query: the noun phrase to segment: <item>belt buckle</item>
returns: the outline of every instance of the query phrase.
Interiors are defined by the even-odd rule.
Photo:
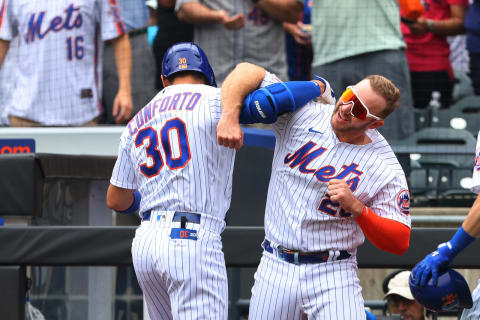
[[[294,263],[295,265],[299,265],[300,264],[299,259],[299,253],[298,251],[294,253]]]
[[[300,264],[299,259],[299,251],[292,250],[281,247],[279,247],[280,251],[286,254],[293,255],[294,261],[292,262],[296,265],[298,265]],[[288,262],[285,258],[283,259],[287,262]],[[283,258],[283,255],[282,256]]]

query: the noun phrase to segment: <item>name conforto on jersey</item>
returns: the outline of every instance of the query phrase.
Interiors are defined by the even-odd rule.
[[[153,101],[148,104],[136,114],[136,115],[128,124],[129,133],[132,137],[157,114],[167,111],[184,110],[193,111],[202,95],[201,93],[195,92],[182,92],[172,95],[167,95]]]

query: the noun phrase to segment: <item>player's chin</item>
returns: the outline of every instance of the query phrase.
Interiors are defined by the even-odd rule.
[[[400,319],[407,320],[417,320],[412,314],[408,313],[402,313],[401,316],[402,318]]]
[[[332,119],[331,126],[332,124],[332,128],[338,131],[344,132],[349,130],[349,123],[348,123],[344,121],[339,121],[335,119]]]

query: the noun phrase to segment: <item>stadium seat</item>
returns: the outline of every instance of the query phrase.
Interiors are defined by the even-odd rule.
[[[448,127],[456,129],[465,129],[470,132],[475,136],[477,136],[480,125],[480,96],[468,96],[458,101],[447,109],[432,110],[431,123],[431,127]]]
[[[410,146],[410,170],[407,175],[414,205],[444,205],[455,206],[460,205],[460,201],[449,201],[459,197],[471,200],[471,193],[464,179],[472,176],[473,165],[476,140],[471,133],[465,130],[457,130],[450,128],[432,127],[434,128],[425,128],[413,134],[408,138],[399,142],[403,145]]]
[[[473,156],[476,146],[476,139],[471,133],[466,130],[458,130],[451,128],[432,127],[419,130],[400,142],[402,144],[414,147],[425,152],[419,152],[417,161],[422,165],[437,165],[444,164],[457,167],[468,166],[472,169],[473,163]],[[447,150],[451,154],[445,154]],[[415,148],[411,149],[415,152]]]
[[[480,96],[472,95],[469,96],[465,97],[452,104],[451,108],[452,107],[454,108],[458,106],[470,107],[476,110],[480,109]]]
[[[452,99],[454,103],[465,97],[469,96],[474,95],[474,92],[471,79],[470,78],[464,71],[456,69],[454,69],[454,76],[455,82],[452,95]]]
[[[424,128],[430,127],[431,126],[432,114],[432,110],[430,109],[414,109],[415,127],[415,131],[418,131]]]
[[[415,206],[438,206],[461,207],[471,206],[476,198],[475,194],[471,192],[469,188],[471,183],[472,170],[452,167],[447,165],[440,165],[436,167],[413,168],[408,176],[409,182],[409,186],[412,196],[412,204]]]
[[[470,189],[472,173],[472,169],[454,168],[446,169],[441,172],[439,179],[438,202],[445,206],[458,207],[470,207],[473,203],[476,197],[476,195]]]
[[[433,169],[419,168],[412,168],[409,177],[409,187],[411,192],[416,195],[421,195],[427,197],[432,197],[437,195],[437,186],[439,178],[439,174],[438,170]]]

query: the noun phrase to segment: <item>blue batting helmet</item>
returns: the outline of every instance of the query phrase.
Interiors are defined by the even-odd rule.
[[[468,309],[472,307],[472,297],[468,286],[463,276],[456,271],[450,268],[448,268],[438,273],[438,285],[434,287],[431,277],[426,285],[422,287],[413,283],[413,273],[410,274],[409,283],[411,292],[414,298],[427,309],[438,312],[443,311],[453,311],[464,308]]]
[[[206,78],[210,86],[217,86],[214,73],[211,67],[204,51],[196,44],[189,42],[183,42],[172,45],[167,51],[164,56],[162,64],[162,74],[165,78],[175,73],[183,71],[196,71],[202,73]]]

